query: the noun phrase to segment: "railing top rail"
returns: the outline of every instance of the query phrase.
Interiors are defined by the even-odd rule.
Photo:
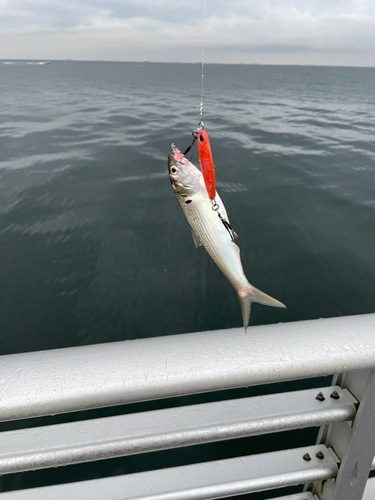
[[[28,353],[0,356],[0,382],[1,386],[0,420],[10,420],[155,399],[320,376],[368,368],[375,368],[375,314],[363,315],[251,327],[245,335],[243,328],[195,333]]]

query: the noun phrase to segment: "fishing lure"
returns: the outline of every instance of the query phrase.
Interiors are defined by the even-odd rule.
[[[203,129],[198,132],[198,146],[199,158],[202,172],[207,191],[210,199],[212,200],[215,198],[216,190],[215,170],[214,165],[213,158],[208,135],[206,131]]]

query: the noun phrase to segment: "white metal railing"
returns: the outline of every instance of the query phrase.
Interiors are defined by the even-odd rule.
[[[320,425],[319,441],[313,446],[141,473],[0,494],[0,500],[86,499],[191,500],[221,498],[291,485],[305,484],[305,493],[284,498],[299,500],[355,500],[375,498],[375,480],[367,480],[369,470],[375,466],[375,382],[375,314],[254,327],[245,334],[242,329],[205,332],[5,356],[0,357],[0,421],[19,419],[198,393],[336,374],[334,386],[139,413],[0,433],[0,474],[59,466],[230,439]]]
[[[172,410],[161,410],[54,425],[31,428],[27,432],[20,430],[0,433],[0,474],[25,471],[137,454],[192,445],[297,429],[344,421],[352,420],[357,412],[349,393],[337,386],[332,388],[312,389],[268,396],[237,399],[205,404],[192,405]],[[326,398],[325,404],[315,398],[318,393],[324,394]],[[339,399],[330,398],[333,389],[337,392]]]

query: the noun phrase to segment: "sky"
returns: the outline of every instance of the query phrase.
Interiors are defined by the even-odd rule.
[[[63,59],[88,60],[173,62],[200,62],[204,43],[205,63],[280,64],[375,66],[375,0],[206,0],[206,15],[203,19],[203,0],[0,0],[0,59],[27,59],[50,60]]]

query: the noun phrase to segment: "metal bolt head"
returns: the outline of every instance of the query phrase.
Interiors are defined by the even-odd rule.
[[[311,461],[311,455],[310,457],[309,453],[306,453],[303,457],[304,460],[307,461]]]
[[[330,396],[333,399],[339,399],[340,397],[340,396],[336,390],[332,392]]]
[[[316,457],[321,460],[325,459],[324,458],[324,455],[322,451],[318,451],[320,452],[316,453]]]
[[[325,399],[325,398],[322,392],[320,392],[316,397],[317,400],[320,401],[324,401]]]

